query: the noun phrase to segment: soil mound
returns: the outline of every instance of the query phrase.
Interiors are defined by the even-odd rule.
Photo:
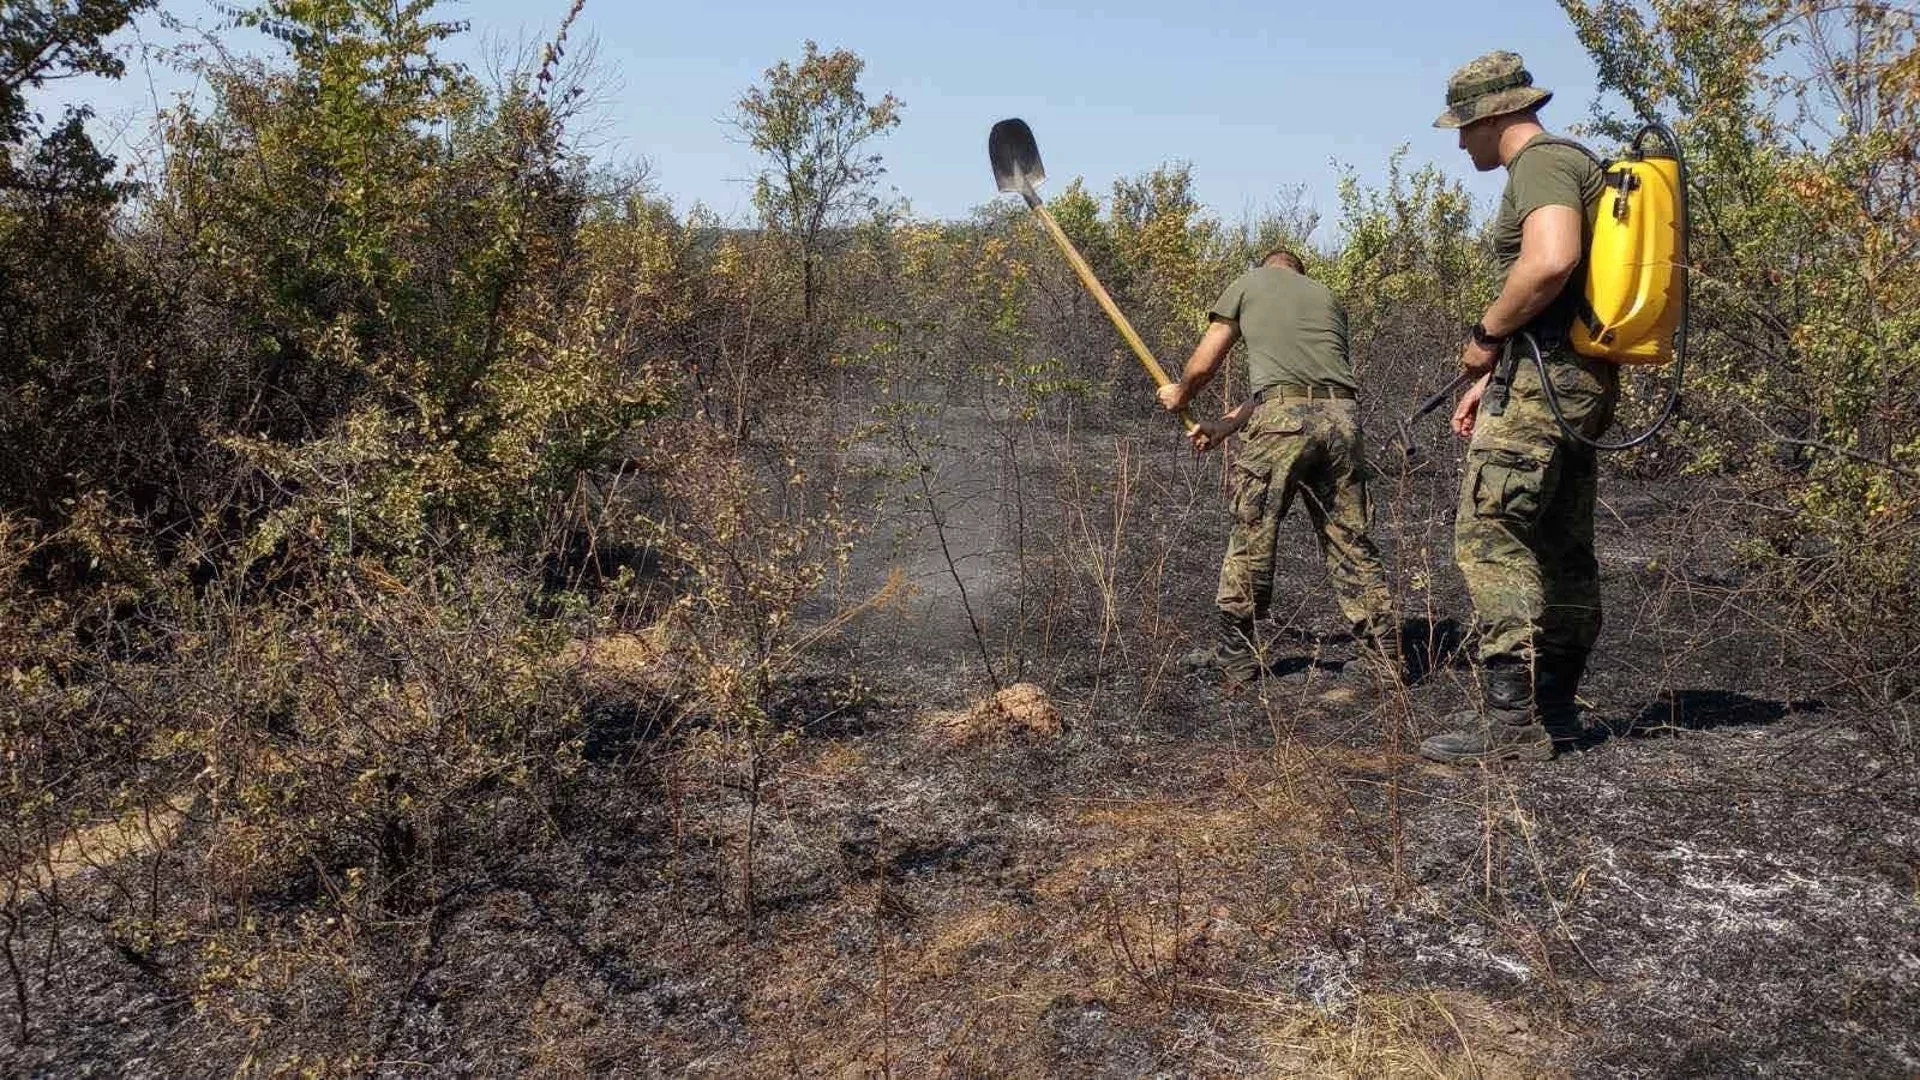
[[[1015,738],[1046,740],[1058,738],[1064,730],[1062,718],[1045,690],[1033,683],[1017,683],[984,698],[968,708],[933,714],[928,722],[937,739],[955,745]]]

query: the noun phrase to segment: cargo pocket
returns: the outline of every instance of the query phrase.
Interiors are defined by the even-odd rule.
[[[1591,438],[1597,438],[1610,422],[1610,388],[1618,379],[1610,364],[1601,361],[1569,360],[1548,363],[1548,373],[1563,414],[1568,423]]]
[[[1250,441],[1281,439],[1303,435],[1306,429],[1306,419],[1303,413],[1303,402],[1266,402],[1257,408],[1244,429],[1244,437]]]
[[[1265,513],[1271,485],[1272,465],[1268,462],[1239,459],[1233,465],[1234,485],[1233,516],[1239,524],[1250,527],[1259,523]]]
[[[1507,449],[1492,449],[1487,451],[1476,467],[1473,490],[1473,501],[1476,516],[1529,525],[1536,523],[1544,502],[1544,490],[1548,462],[1545,454]]]

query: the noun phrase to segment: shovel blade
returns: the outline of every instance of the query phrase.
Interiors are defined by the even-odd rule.
[[[1012,118],[997,122],[989,132],[989,154],[998,191],[1031,193],[1046,177],[1036,140],[1029,126],[1022,119]]]

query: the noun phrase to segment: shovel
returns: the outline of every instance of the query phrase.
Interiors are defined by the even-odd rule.
[[[1176,381],[1169,377],[1101,284],[1091,268],[1044,206],[1035,189],[1045,180],[1045,172],[1035,138],[1029,126],[1021,119],[1006,119],[995,124],[989,135],[989,154],[998,190],[1019,193],[1039,218],[1048,233],[1158,387],[1169,385]],[[1197,430],[1197,425],[1183,408],[1178,415],[1185,430],[1190,434]]]

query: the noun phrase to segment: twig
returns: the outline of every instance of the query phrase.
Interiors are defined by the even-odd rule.
[[[1467,1060],[1468,1067],[1476,1078],[1484,1075],[1476,1060],[1469,1041],[1449,1010],[1441,1003],[1436,993],[1430,991],[1428,995],[1429,1000],[1457,1037]]]
[[[1526,815],[1518,804],[1517,795],[1510,790],[1514,816],[1520,830],[1543,893],[1546,897],[1555,921],[1562,934],[1589,970],[1597,977],[1604,980],[1608,977],[1593,961],[1565,921],[1560,902],[1552,890]]]
[[[894,430],[915,467],[915,476],[921,490],[938,541],[945,565],[958,590],[960,600],[986,673],[996,693],[1003,688],[986,644],[984,632],[975,614],[964,580],[960,574],[948,540],[946,524],[928,478],[932,469],[913,442],[904,424]]]

